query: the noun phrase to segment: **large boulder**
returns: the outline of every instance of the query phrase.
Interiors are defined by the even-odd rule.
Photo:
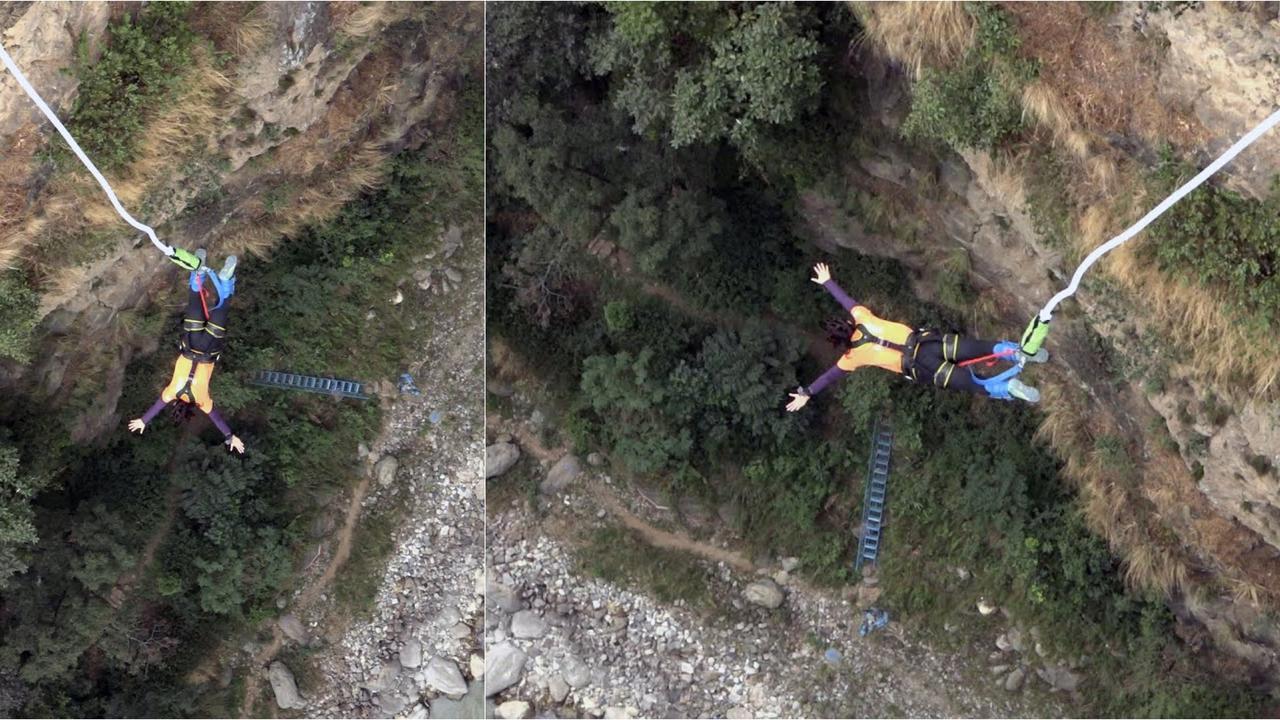
[[[294,709],[301,709],[305,707],[303,700],[299,693],[293,673],[283,662],[275,661],[269,666],[268,677],[278,707],[285,710]]]
[[[447,659],[439,657],[433,657],[426,668],[424,681],[427,687],[445,695],[456,696],[464,695],[467,691],[467,684],[455,663]]]
[[[750,603],[770,609],[775,609],[781,606],[784,600],[784,594],[777,584],[772,579],[762,579],[751,583],[744,590],[745,599]]]
[[[486,658],[485,687],[485,696],[493,696],[519,682],[527,658],[526,654],[514,645],[508,642],[498,644],[490,649]]]
[[[582,472],[581,461],[574,455],[570,454],[563,457],[553,465],[540,487],[541,491],[546,494],[553,494],[563,492]]]
[[[512,443],[500,442],[486,447],[486,479],[500,476],[512,468],[519,459],[520,455],[519,447]]]

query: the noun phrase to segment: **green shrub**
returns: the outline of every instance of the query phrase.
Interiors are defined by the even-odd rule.
[[[1016,56],[1020,41],[1009,17],[994,4],[972,2],[965,7],[975,18],[977,27],[974,45],[956,68],[947,70],[926,69],[913,89],[912,108],[901,128],[907,139],[941,142],[956,150],[969,149],[990,150],[1023,129],[1021,90],[1037,73],[1035,64]]]
[[[88,58],[88,44],[82,39],[76,68],[79,90],[67,124],[77,141],[102,170],[116,169],[131,161],[148,114],[161,106],[182,79],[182,70],[192,63],[192,47],[197,37],[188,24],[189,2],[162,2],[143,5],[136,21],[127,13],[109,26],[109,42],[96,62]]]
[[[0,359],[8,359],[23,363],[30,360],[32,349],[32,333],[36,324],[36,315],[39,299],[36,293],[15,273],[0,273]]]

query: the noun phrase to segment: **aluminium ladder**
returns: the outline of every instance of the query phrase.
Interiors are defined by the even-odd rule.
[[[370,400],[364,384],[355,381],[299,375],[290,373],[269,371],[258,371],[251,380],[254,385],[276,387],[339,397],[346,397],[361,400]]]
[[[877,423],[872,434],[872,443],[864,501],[862,519],[862,531],[855,564],[855,572],[859,572],[865,563],[876,563],[882,540],[882,534],[893,437],[891,427],[886,423]]]

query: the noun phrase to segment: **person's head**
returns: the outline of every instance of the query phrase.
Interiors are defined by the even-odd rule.
[[[195,405],[180,399],[175,399],[170,404],[170,415],[174,422],[178,424],[184,423],[191,419],[194,413]]]
[[[836,349],[847,350],[853,347],[852,338],[855,328],[851,319],[847,317],[833,317],[826,320],[823,325],[828,340]]]

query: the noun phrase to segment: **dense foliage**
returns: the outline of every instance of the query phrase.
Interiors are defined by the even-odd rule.
[[[912,139],[943,142],[954,149],[991,149],[1024,128],[1021,94],[1023,85],[1036,75],[1035,64],[1016,55],[1019,40],[1008,16],[992,3],[970,3],[965,6],[976,22],[975,41],[957,67],[949,69],[926,68],[913,90],[911,111],[901,127],[905,136]]]
[[[104,171],[120,167],[131,161],[148,114],[159,106],[181,80],[181,71],[192,62],[192,47],[198,38],[188,25],[189,2],[163,2],[143,4],[135,18],[128,12],[110,25],[107,44],[96,61],[88,57],[88,41],[82,37],[76,73],[80,80],[76,100],[66,124],[82,148]]]
[[[31,336],[35,326],[37,309],[39,300],[37,295],[17,272],[0,273],[0,358],[26,363],[30,358],[31,350]]]
[[[30,690],[22,714],[40,716],[228,716],[236,711],[235,686],[194,691],[184,678],[237,629],[273,616],[295,577],[302,544],[317,513],[358,474],[356,446],[376,434],[380,421],[377,406],[249,386],[249,373],[266,368],[339,375],[374,381],[396,377],[421,318],[417,303],[388,304],[413,258],[432,250],[431,243],[460,214],[479,214],[482,177],[481,97],[478,91],[464,96],[468,131],[439,132],[421,149],[403,151],[388,161],[383,186],[348,203],[334,220],[283,240],[270,262],[242,259],[227,348],[213,381],[212,396],[249,448],[245,457],[229,455],[206,420],[199,416],[180,426],[160,416],[141,437],[120,430],[93,447],[71,444],[64,415],[37,397],[0,398],[0,417],[21,454],[0,445],[0,486],[7,508],[0,515],[0,571],[18,571],[1,599],[0,668],[21,678]],[[131,362],[119,406],[124,413],[139,413],[152,402],[170,373],[174,355],[165,350]],[[176,336],[179,321],[175,315],[156,322],[157,333]],[[48,477],[47,489],[31,503],[36,478]],[[143,570],[144,548],[156,539],[154,560]],[[180,284],[166,307],[185,305]],[[32,540],[31,522],[40,541],[27,552],[19,548]]]
[[[506,5],[491,8],[489,21],[489,327],[558,393],[566,428],[582,450],[605,450],[616,472],[663,484],[671,494],[736,505],[739,530],[763,552],[800,556],[806,572],[818,583],[848,583],[871,423],[892,420],[897,437],[887,553],[881,582],[891,607],[923,624],[967,623],[978,594],[996,595],[1060,654],[1089,654],[1087,712],[1112,714],[1211,715],[1254,712],[1257,700],[1203,672],[1195,655],[1171,634],[1173,619],[1158,599],[1131,595],[1108,547],[1087,530],[1049,449],[1032,440],[1038,419],[1031,408],[917,387],[875,370],[860,372],[798,414],[783,413],[786,391],[820,372],[836,355],[810,346],[819,320],[839,309],[806,279],[812,261],[827,260],[846,289],[887,318],[964,330],[960,317],[912,297],[906,271],[896,263],[847,252],[829,256],[801,237],[798,195],[839,168],[820,162],[801,174],[771,160],[815,148],[828,158],[856,145],[858,80],[836,60],[857,32],[842,6]],[[1034,69],[1016,58],[1017,38],[998,7],[975,6],[979,29],[975,51],[948,77],[934,76],[931,97],[917,98],[912,136],[958,147],[988,147],[1021,130],[1018,91]],[[768,105],[779,109],[749,143],[722,128],[716,59],[729,42],[746,51],[734,88],[770,88]],[[703,577],[667,557],[657,564],[642,553],[605,552],[598,537],[591,543],[604,557],[583,559],[587,569],[608,578],[649,584],[653,592],[672,599]],[[771,34],[771,69],[764,71],[741,33]],[[727,103],[735,122],[753,120],[751,101]],[[964,585],[953,570],[963,565],[973,577]],[[628,546],[634,540],[614,534],[606,542]],[[815,138],[814,128],[844,128]]]

